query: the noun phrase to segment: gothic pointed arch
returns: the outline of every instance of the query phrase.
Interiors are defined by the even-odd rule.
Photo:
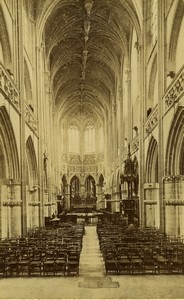
[[[61,179],[61,193],[63,197],[65,197],[68,191],[68,186],[67,179],[65,174],[64,173]]]
[[[156,95],[155,94],[155,89],[157,74],[157,53],[156,53],[154,58],[153,61],[150,74],[150,77],[148,91],[148,97],[147,110],[151,109],[154,107],[154,103],[155,104],[157,99],[155,99]]]
[[[183,149],[184,143],[184,137],[183,133],[184,127],[184,107],[180,106],[176,112],[172,123],[170,129],[167,148],[166,153],[166,175],[168,175],[179,174],[184,175],[184,164],[183,166],[184,160],[184,147]]]
[[[25,57],[24,59],[24,88],[25,98],[27,102],[30,106],[30,107],[33,111],[32,95],[32,87],[31,82],[30,73]]]
[[[34,185],[37,184],[38,174],[37,163],[35,149],[33,141],[31,137],[32,136],[29,136],[26,143],[26,147],[27,161],[27,176],[29,177],[25,179],[27,179],[27,183]]]
[[[136,155],[133,160],[134,166],[136,177],[134,183],[134,189],[135,195],[138,195],[139,189],[139,165],[138,160]]]
[[[158,144],[155,138],[153,137],[152,136],[149,145],[147,154],[146,169],[146,182],[158,182]]]
[[[4,64],[7,69],[11,70],[11,65],[12,61],[11,54],[11,50],[9,38],[8,33],[7,26],[4,15],[1,5],[0,7],[0,21],[1,19],[0,26],[0,43],[2,48],[3,60]]]
[[[111,176],[111,180],[110,185],[112,195],[113,194],[115,186],[115,184],[114,171]]]
[[[19,164],[18,151],[14,132],[8,113],[5,107],[3,106],[1,107],[0,108],[0,128],[1,158],[2,162],[1,163],[3,167],[3,177],[15,179],[20,179],[20,173]]]
[[[80,182],[79,178],[75,175],[71,178],[70,183],[70,193],[71,197],[74,197],[79,196],[80,190]]]
[[[176,61],[177,47],[180,34],[180,30],[182,29],[182,24],[184,12],[184,2],[182,1],[178,1],[178,3],[173,20],[172,32],[171,32],[169,48],[169,56],[170,70],[168,71],[175,71],[176,65]],[[183,46],[183,35],[181,32],[181,43]]]
[[[96,195],[96,189],[95,180],[93,176],[89,175],[88,175],[85,181],[85,185],[87,197],[89,196],[90,197],[95,197]]]
[[[102,186],[104,181],[104,177],[103,174],[100,174],[98,182],[100,183],[98,184]]]

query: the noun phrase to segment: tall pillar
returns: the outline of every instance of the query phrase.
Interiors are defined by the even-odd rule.
[[[0,224],[0,234],[1,232],[0,238],[4,238],[7,237],[8,227],[7,210],[8,209],[6,205],[5,207],[5,203],[8,198],[8,190],[7,185],[3,184],[1,184],[0,187],[0,218],[1,223]]]
[[[21,204],[19,201],[19,203],[11,208],[11,231],[12,237],[17,237],[21,235]]]
[[[167,221],[165,226],[167,235],[176,235],[176,224],[177,206],[171,205],[167,205],[165,209],[166,217],[167,217]]]
[[[139,80],[140,96],[140,106],[139,127],[139,220],[140,226],[144,226],[145,224],[145,215],[144,194],[144,190],[145,170],[145,161],[144,156],[145,158],[144,143],[144,124],[146,115],[145,111],[146,103],[146,55],[145,51],[146,39],[146,25],[147,24],[143,23],[143,32],[140,38],[139,43],[138,67]],[[143,19],[145,20],[146,13],[144,9],[143,12]],[[144,3],[147,1],[143,2]]]
[[[165,1],[158,1],[158,44],[157,59],[158,81],[158,130],[159,134],[158,143],[158,173],[159,191],[160,213],[160,230],[165,233],[165,204],[163,194],[163,186],[164,166],[164,162],[163,155],[164,151],[163,144],[163,123],[162,119],[163,113],[163,109],[162,98],[164,94],[165,80],[165,28],[164,11]]]
[[[21,176],[22,184],[21,188],[22,210],[22,233],[24,236],[27,232],[27,210],[26,189],[25,175],[26,165],[26,159],[25,138],[25,110],[24,89],[24,55],[23,51],[24,47],[23,42],[23,27],[24,29],[23,22],[23,0],[19,0],[17,3],[18,21],[18,54],[19,64],[18,68],[19,76],[19,85],[20,97],[21,123],[20,141],[21,147],[21,153],[20,157],[21,157],[20,163],[21,167]]]
[[[165,209],[165,232],[170,235],[174,235],[176,230],[176,207],[172,205],[169,205],[170,202],[174,199],[176,199],[175,188],[175,176],[167,176],[169,177],[165,177],[163,181],[164,182],[163,187],[163,191],[164,203],[168,203]],[[159,205],[160,207],[160,202]]]
[[[119,132],[120,138],[120,155],[122,154],[124,146],[124,143],[123,142],[125,137],[124,133],[123,118],[123,97],[122,84],[121,82],[121,87],[119,89],[119,93],[120,109],[120,134]],[[121,158],[120,161],[121,163]]]
[[[45,101],[42,100],[45,98],[43,94],[44,87],[43,89],[42,75],[41,77],[42,71],[42,64],[43,50],[44,50],[43,46],[40,41],[38,42],[37,40],[36,55],[36,80],[35,84],[36,88],[36,97],[37,109],[38,115],[37,116],[39,121],[38,124],[39,141],[38,142],[38,171],[39,169],[38,176],[38,198],[40,202],[40,215],[39,213],[40,221],[40,226],[44,226],[44,201],[45,199],[47,203],[48,201],[48,197],[45,197],[46,191],[45,192],[44,181],[45,176],[44,167],[44,163],[43,154],[46,149],[43,147],[44,139],[44,133],[43,129],[44,127],[43,120],[43,116],[45,112],[44,109]]]
[[[109,150],[108,145],[109,141],[108,132],[108,118],[105,118],[104,123],[103,131],[104,135],[104,158],[105,172],[107,173],[108,166],[109,162],[109,153],[108,148]]]
[[[127,89],[127,95],[128,111],[128,120],[127,137],[127,142],[130,143],[132,139],[132,111],[131,94],[131,71],[130,66],[129,66],[126,71],[127,79],[126,77]]]
[[[22,202],[20,200],[21,188],[20,183],[14,183],[13,188],[15,197],[14,202],[15,202],[13,206],[11,208],[11,221],[12,219],[11,226],[11,232],[13,237],[16,237],[21,235],[21,208]],[[27,228],[27,223],[26,226]],[[27,212],[27,209],[26,210]]]
[[[70,184],[67,184],[67,189],[66,187],[67,191],[65,194],[66,200],[65,199],[66,203],[65,202],[66,209],[70,209]]]
[[[100,184],[96,184],[96,195],[97,199],[96,208],[99,209],[102,207],[102,188]]]

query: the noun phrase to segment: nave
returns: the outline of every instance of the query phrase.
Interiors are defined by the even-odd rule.
[[[156,298],[157,299],[163,298],[165,299],[182,298],[184,293],[183,280],[184,280],[183,275],[176,275],[168,276],[162,274],[158,276],[153,274],[145,275],[116,275],[112,272],[111,274],[105,275],[105,267],[98,238],[96,226],[87,225],[85,228],[85,235],[83,236],[82,249],[80,257],[80,263],[79,276],[64,276],[62,275],[53,277],[53,276],[12,277],[2,278],[0,280],[0,298],[3,299],[29,299],[98,299],[139,299],[143,298],[150,299]]]

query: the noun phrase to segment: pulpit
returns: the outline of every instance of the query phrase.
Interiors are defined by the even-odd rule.
[[[128,224],[131,224],[138,223],[139,213],[139,202],[137,194],[138,190],[138,176],[136,170],[135,165],[131,158],[130,147],[130,143],[128,146],[128,154],[124,164],[124,173],[120,175],[121,180],[121,184],[126,184],[127,193],[127,197],[122,199],[121,204],[121,210],[125,217],[128,217]]]

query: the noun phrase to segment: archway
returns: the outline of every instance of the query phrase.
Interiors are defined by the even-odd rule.
[[[27,173],[26,184],[26,199],[28,207],[27,222],[27,227],[30,228],[34,227],[39,226],[40,214],[40,206],[38,194],[38,176],[37,163],[35,150],[33,141],[31,137],[32,136],[29,136],[26,143],[26,159],[27,165],[26,163],[27,168],[26,175]]]
[[[166,163],[165,161],[166,169],[166,176],[164,179],[164,197],[166,205],[166,233],[172,235],[184,235],[184,209],[183,205],[184,191],[184,176],[183,172],[184,168],[183,164],[184,152],[184,134],[183,136],[184,128],[184,107],[179,106],[173,118],[173,122],[171,124],[168,140],[167,148],[166,153]]]
[[[0,47],[1,51],[0,52],[2,56],[2,59],[0,56],[0,61],[2,60],[3,63],[6,68],[7,69],[11,72],[12,65],[11,52],[10,42],[9,39],[7,27],[4,16],[1,6],[0,7],[0,21],[1,19],[0,26]]]
[[[148,117],[155,105],[158,101],[158,96],[157,92],[158,88],[157,67],[157,54],[156,54],[153,60],[152,66],[150,74],[149,86],[148,91],[147,109],[147,117]]]
[[[66,175],[63,175],[61,181],[61,201],[60,203],[62,204],[58,205],[58,214],[60,214],[65,207],[66,209],[68,205],[67,204],[68,190],[68,186],[67,182]]]
[[[24,60],[24,96],[27,103],[32,111],[34,111],[34,106],[32,96],[32,90],[30,74],[27,63],[25,57]]]
[[[89,197],[96,197],[96,189],[95,182],[94,178],[90,175],[86,178],[85,183],[86,196]]]
[[[85,186],[86,202],[86,206],[89,207],[95,208],[96,204],[96,188],[95,179],[90,175],[88,175],[85,181]]]
[[[180,68],[181,64],[180,63],[184,58],[184,53],[183,55],[184,50],[183,45],[183,30],[184,20],[183,16],[184,12],[184,4],[182,1],[178,1],[178,5],[174,16],[173,17],[173,23],[172,30],[170,38],[169,50],[168,65],[169,67],[168,72],[171,71],[178,72]],[[180,61],[177,61],[177,57],[178,59]]]
[[[159,214],[159,196],[158,175],[158,144],[155,138],[151,137],[147,153],[146,167],[145,182],[146,182],[144,188],[145,220],[145,225],[149,227],[159,227],[159,219],[160,221]]]
[[[96,194],[97,198],[97,207],[96,207],[97,209],[104,208],[105,208],[105,202],[104,195],[105,197],[104,184],[105,184],[104,181],[104,176],[101,174],[100,174],[97,186]]]
[[[70,206],[72,207],[76,207],[80,205],[81,204],[80,193],[80,181],[79,179],[76,175],[72,177],[70,181]]]
[[[1,204],[0,207],[1,221],[0,234],[2,238],[11,237],[16,236],[21,234],[21,197],[21,188],[20,177],[19,162],[17,146],[15,137],[12,125],[8,114],[6,108],[2,106],[0,109],[0,163],[1,171],[0,180],[1,178],[0,185],[1,192],[0,195],[0,200]],[[25,201],[25,199],[22,200]]]
[[[152,136],[149,145],[147,154],[146,169],[146,182],[153,183],[158,182],[158,144],[155,138],[153,137]]]

